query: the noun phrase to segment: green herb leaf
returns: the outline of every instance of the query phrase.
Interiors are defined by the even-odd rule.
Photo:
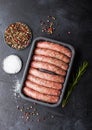
[[[69,86],[68,92],[67,93],[65,97],[62,102],[62,107],[65,107],[68,102],[68,101],[73,90],[76,86],[78,83],[80,79],[83,75],[87,69],[88,65],[88,63],[89,62],[85,61],[81,64],[83,65],[80,65],[78,71],[74,77],[73,76],[73,81],[72,82]]]

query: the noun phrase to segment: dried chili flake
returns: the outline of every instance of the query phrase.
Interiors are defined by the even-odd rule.
[[[52,16],[52,19],[55,20],[56,20],[56,18]]]
[[[52,34],[53,32],[53,28],[51,27],[49,27],[47,31],[49,33],[47,34]]]

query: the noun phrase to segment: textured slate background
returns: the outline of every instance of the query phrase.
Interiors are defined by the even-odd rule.
[[[44,130],[92,130],[92,100],[91,102],[92,94],[92,52],[92,30],[91,4],[86,0],[79,1],[69,0],[66,1],[62,0],[15,0],[0,0],[0,130],[30,130]],[[75,64],[74,65],[73,73],[76,72],[76,68],[82,61],[86,59],[89,63],[89,67],[85,75],[81,80],[74,91],[68,104],[63,110],[60,106],[56,108],[52,108],[46,107],[39,105],[35,105],[40,114],[36,117],[32,116],[30,120],[26,122],[26,121],[21,118],[22,113],[16,108],[17,104],[22,105],[28,106],[33,105],[33,103],[27,102],[20,98],[14,96],[13,92],[13,88],[15,85],[17,79],[21,82],[23,72],[27,59],[29,51],[31,46],[26,49],[22,51],[17,51],[7,46],[4,41],[4,32],[7,26],[11,23],[16,21],[20,21],[28,24],[32,28],[33,32],[33,39],[39,36],[43,36],[68,43],[74,46],[76,50]],[[13,54],[11,53],[18,54],[22,58],[23,62],[23,67],[22,71],[18,74],[14,75],[7,75],[2,69],[2,62],[4,58],[8,55]],[[56,17],[56,26],[57,24],[56,30],[53,35],[49,35],[41,32],[40,20],[46,20],[48,15]],[[44,117],[47,119],[36,122],[38,117],[43,118]],[[54,115],[54,118],[47,118],[53,115]],[[70,35],[66,32],[70,31],[71,33]]]

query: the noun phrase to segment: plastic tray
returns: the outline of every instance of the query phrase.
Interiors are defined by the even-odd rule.
[[[74,48],[70,45],[65,43],[54,40],[47,38],[41,37],[39,37],[35,39],[32,43],[28,58],[25,69],[23,75],[22,81],[21,84],[20,93],[21,97],[29,101],[37,103],[43,105],[51,107],[55,107],[59,105],[62,101],[66,87],[69,77],[73,62],[74,58],[75,52]],[[70,49],[72,53],[72,55],[69,65],[65,79],[63,86],[62,93],[61,94],[58,102],[54,104],[48,103],[33,99],[33,98],[28,97],[24,94],[22,90],[23,88],[24,83],[26,79],[27,74],[29,69],[29,65],[32,60],[33,53],[36,46],[36,43],[39,41],[46,41],[53,42],[53,43],[62,45]]]

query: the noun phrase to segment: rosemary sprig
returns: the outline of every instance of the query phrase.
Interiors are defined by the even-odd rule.
[[[86,61],[85,60],[82,64],[81,66],[80,64],[78,71],[73,79],[72,83],[69,85],[69,88],[67,93],[65,97],[62,102],[62,107],[65,107],[68,102],[68,101],[73,90],[75,88],[79,81],[81,77],[82,77],[86,70],[88,66],[88,62]]]

